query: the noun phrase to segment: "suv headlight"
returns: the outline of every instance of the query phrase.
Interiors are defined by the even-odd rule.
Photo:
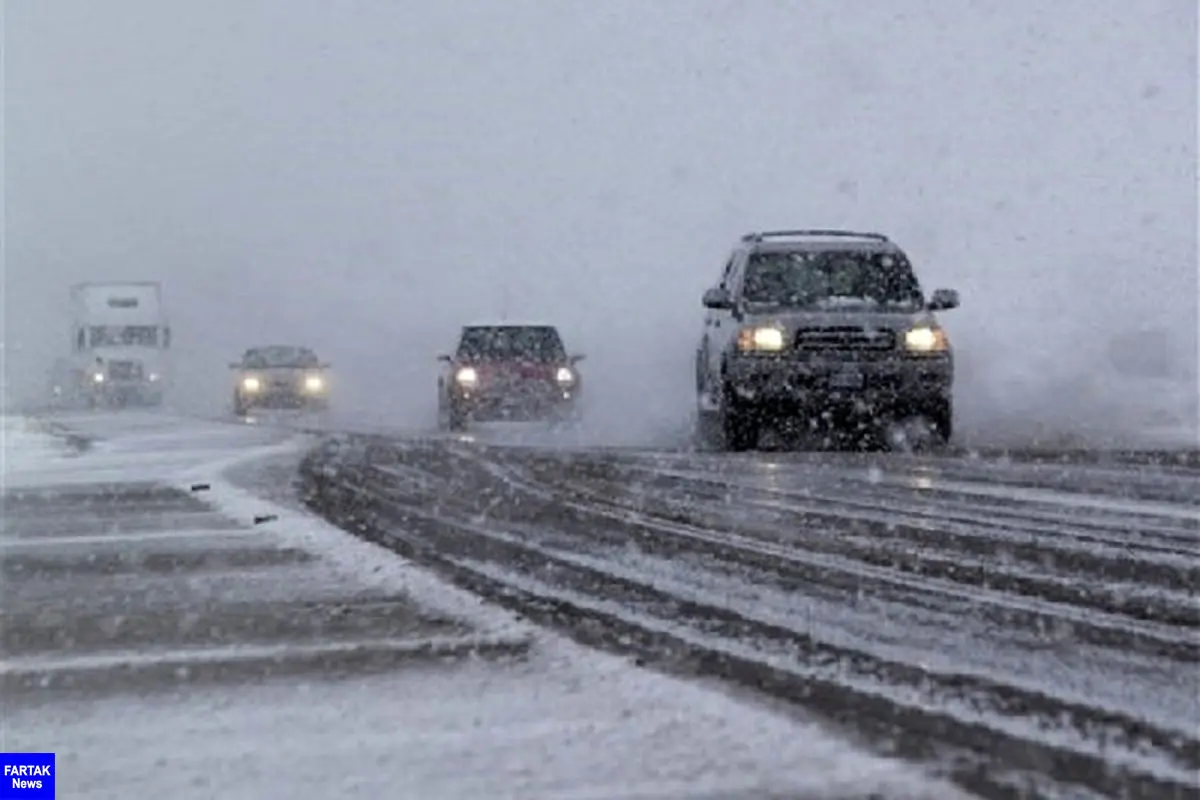
[[[242,383],[242,387],[245,391],[252,392],[257,392],[261,387],[261,381],[256,377],[251,376],[243,379]]]
[[[304,386],[306,390],[310,392],[320,392],[324,387],[324,382],[321,376],[317,375],[310,375],[305,378]]]
[[[97,372],[92,375],[94,383],[103,383],[105,379],[105,374]]]
[[[471,367],[463,367],[458,370],[455,375],[456,382],[461,386],[468,387],[478,384],[478,375],[476,370]]]
[[[569,386],[575,382],[575,374],[567,367],[561,367],[557,369],[555,376],[557,382],[563,386]]]
[[[746,327],[739,331],[737,342],[738,349],[743,352],[778,352],[784,349],[785,341],[785,335],[783,329],[773,326]]]
[[[916,353],[938,353],[947,351],[949,347],[948,340],[942,328],[926,325],[921,325],[910,329],[905,334],[905,346],[908,351]]]

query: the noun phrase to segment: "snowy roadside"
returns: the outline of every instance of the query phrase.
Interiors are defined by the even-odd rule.
[[[33,490],[106,481],[162,481],[200,498],[228,520],[268,520],[235,533],[245,541],[309,553],[317,566],[291,568],[270,578],[271,593],[304,593],[314,584],[351,586],[374,595],[402,595],[433,614],[467,621],[479,636],[534,639],[535,649],[522,660],[414,664],[369,676],[313,674],[213,686],[179,681],[168,691],[66,696],[6,709],[1,735],[5,749],[58,751],[61,784],[71,797],[158,796],[181,798],[290,796],[300,800],[330,796],[571,798],[838,797],[954,798],[959,792],[907,765],[867,754],[822,727],[732,698],[718,689],[662,676],[539,631],[374,545],[362,542],[299,509],[260,496],[226,475],[272,469],[298,457],[307,440],[288,435],[175,419],[123,421],[98,415],[78,424],[103,441],[91,451],[70,459],[56,440],[16,422],[21,434],[4,441],[16,485]],[[123,521],[94,535],[142,548],[150,535],[206,540],[216,537],[212,531],[135,531]],[[189,591],[252,594],[252,572],[230,572],[211,585],[184,574]],[[130,591],[130,576],[110,584],[74,580],[75,591]],[[64,546],[48,534],[31,543],[40,552],[59,553]]]
[[[57,460],[71,453],[73,449],[61,438],[49,435],[28,418],[5,415],[0,417],[0,485],[3,485],[4,479],[9,473],[25,472],[49,460]]]
[[[1200,386],[1194,378],[1134,380],[1102,372],[1052,380],[1035,371],[1013,373],[1001,382],[998,372],[988,383],[977,382],[957,404],[957,439],[965,447],[1128,449],[1190,450],[1200,447]]]

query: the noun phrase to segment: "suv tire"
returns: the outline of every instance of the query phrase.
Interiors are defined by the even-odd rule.
[[[757,448],[760,431],[760,425],[757,417],[752,411],[736,401],[727,389],[722,394],[721,408],[719,413],[720,427],[723,449],[736,452],[748,451]]]
[[[448,430],[458,432],[466,430],[467,426],[467,415],[462,409],[458,408],[456,404],[450,403],[447,410],[446,417],[446,426]]]
[[[948,399],[942,399],[929,408],[927,416],[935,431],[936,439],[939,445],[948,445],[953,434],[953,414],[952,401]]]

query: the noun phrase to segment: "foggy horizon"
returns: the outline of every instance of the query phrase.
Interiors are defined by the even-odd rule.
[[[172,325],[178,381],[169,404],[190,414],[225,414],[232,385],[227,365],[249,345],[304,343],[333,364],[339,419],[422,429],[433,424],[437,362],[464,323],[507,317],[557,323],[570,350],[587,354],[588,432],[597,442],[651,444],[674,440],[687,428],[694,403],[692,362],[703,319],[700,301],[739,235],[758,228],[839,227],[885,232],[910,254],[924,289],[956,288],[964,306],[941,316],[959,355],[958,410],[964,432],[981,436],[1130,428],[1172,412],[1195,424],[1198,315],[1196,160],[1196,5],[1182,0],[1160,0],[1132,9],[1113,0],[1072,0],[1050,5],[904,0],[846,3],[460,3],[402,9],[386,2],[219,2],[170,6],[149,0],[100,3],[41,0],[4,6],[5,132],[4,335],[9,397],[23,403],[40,396],[53,358],[68,354],[68,287],[78,281],[161,280]],[[1109,340],[1144,328],[1166,331],[1184,405],[1161,411],[1162,394],[1114,372],[1105,355]]]

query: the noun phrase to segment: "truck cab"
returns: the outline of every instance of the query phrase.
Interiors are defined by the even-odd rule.
[[[68,394],[88,407],[161,404],[170,382],[167,356],[171,346],[171,329],[162,308],[160,284],[152,282],[77,284],[71,288],[72,307],[71,356],[66,376],[56,382],[60,393]]]

